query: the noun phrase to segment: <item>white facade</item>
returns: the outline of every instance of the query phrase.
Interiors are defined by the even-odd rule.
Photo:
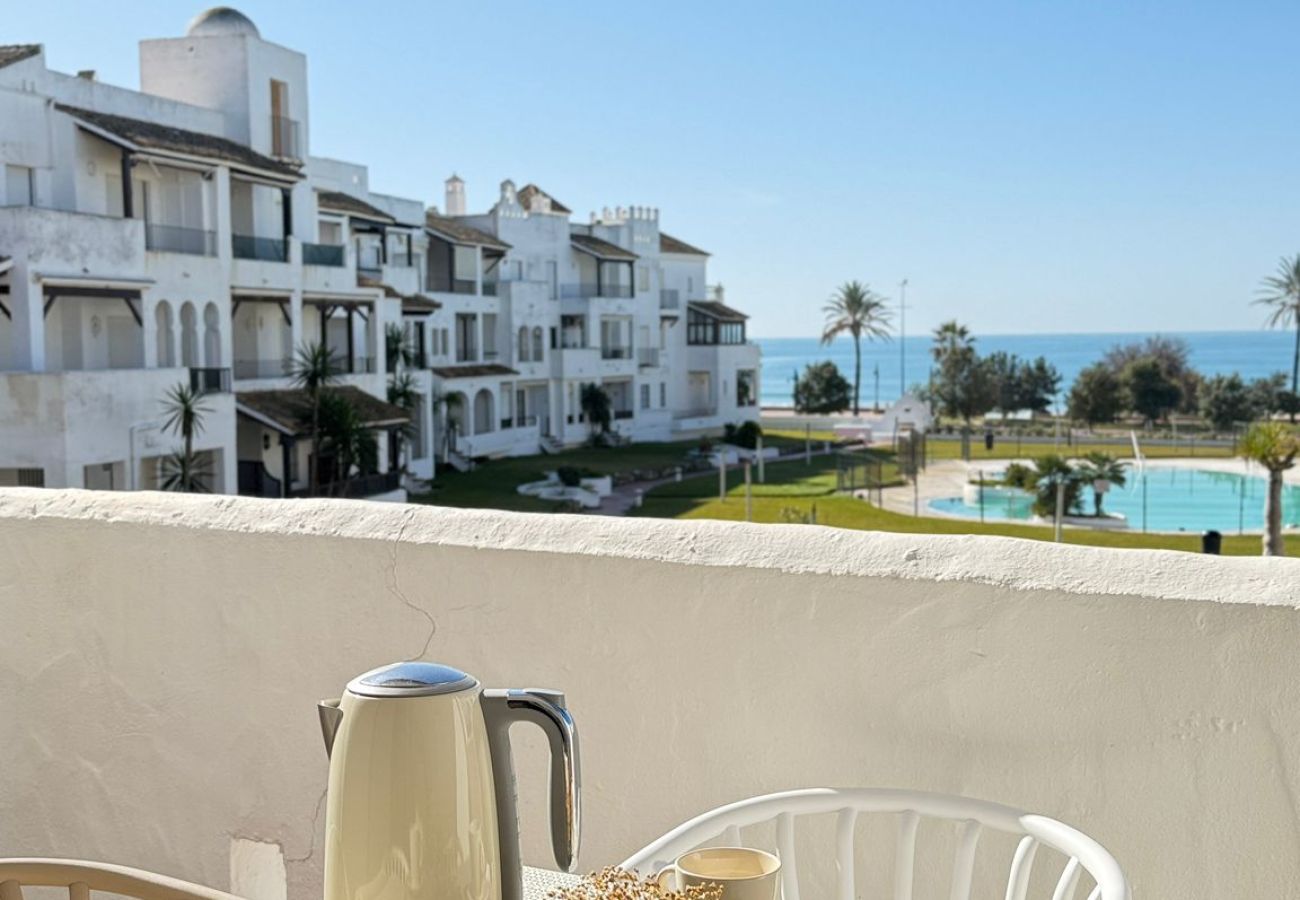
[[[298,348],[320,341],[334,353],[343,381],[382,401],[398,378],[415,395],[414,435],[399,441],[392,425],[379,429],[379,474],[403,468],[418,478],[432,478],[438,461],[535,453],[581,442],[590,435],[579,402],[584,384],[600,384],[612,399],[615,431],[632,440],[660,440],[757,416],[756,378],[759,352],[738,331],[728,343],[687,341],[688,305],[704,298],[707,255],[669,238],[663,253],[656,209],[609,209],[581,225],[546,194],[505,182],[490,211],[469,215],[465,182],[449,178],[443,208],[457,216],[428,220],[422,202],[370,193],[366,167],[311,155],[305,56],[267,41],[237,12],[220,8],[198,16],[185,36],[140,43],[141,92],[49,71],[40,47],[0,48],[0,429],[0,483],[128,488],[154,485],[157,457],[178,450],[181,439],[161,428],[163,393],[187,380],[210,391],[208,416],[195,448],[211,454],[214,491],[288,495],[306,486],[310,452],[304,436],[264,413],[266,392],[290,389],[288,372]],[[406,336],[406,354],[392,354],[385,334],[399,328]]]

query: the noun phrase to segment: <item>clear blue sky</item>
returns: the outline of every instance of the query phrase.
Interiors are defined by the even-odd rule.
[[[309,55],[313,153],[369,163],[373,189],[435,201],[453,169],[466,179],[472,208],[486,208],[504,177],[537,182],[583,216],[604,205],[659,205],[665,230],[712,251],[711,278],[726,285],[730,301],[752,313],[752,332],[765,337],[814,335],[822,303],[837,283],[856,277],[895,297],[899,279],[909,277],[909,333],[955,316],[982,333],[1234,329],[1258,328],[1263,316],[1247,302],[1280,255],[1300,250],[1300,118],[1295,112],[1300,5],[1289,3],[980,2],[976,3],[579,3],[566,0],[444,3],[241,0],[265,37]],[[107,82],[138,86],[137,39],[180,34],[198,7],[173,2],[79,3],[5,3],[0,42],[40,41],[57,69],[96,68]]]

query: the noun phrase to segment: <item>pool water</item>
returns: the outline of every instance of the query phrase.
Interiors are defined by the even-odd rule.
[[[1124,514],[1131,530],[1199,532],[1212,529],[1227,533],[1243,531],[1262,531],[1264,498],[1267,490],[1266,478],[1221,472],[1168,467],[1149,467],[1141,474],[1131,471],[1125,487],[1113,486],[1103,499],[1104,512]],[[1032,517],[1032,496],[1000,493],[999,497],[986,499],[984,514],[986,519],[1027,520]],[[929,505],[932,510],[949,515],[980,518],[980,506],[967,504],[959,497],[933,500]],[[1300,527],[1300,486],[1286,485],[1283,489],[1283,527]],[[1083,509],[1088,515],[1094,511],[1093,492],[1085,487]]]

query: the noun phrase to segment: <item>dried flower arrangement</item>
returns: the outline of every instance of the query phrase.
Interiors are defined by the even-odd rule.
[[[638,873],[616,867],[609,867],[585,876],[580,883],[571,887],[556,889],[548,893],[548,900],[721,900],[723,890],[721,885],[713,884],[686,887],[681,891],[674,891],[661,886],[654,878],[642,879]]]

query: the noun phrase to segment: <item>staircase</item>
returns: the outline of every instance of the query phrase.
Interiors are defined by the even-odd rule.
[[[452,450],[447,453],[447,462],[455,469],[463,473],[474,471],[474,464],[472,460],[466,457],[457,451]]]
[[[561,453],[564,449],[562,444],[555,438],[549,435],[541,435],[539,438],[539,446],[542,453],[548,455],[553,455]]]

